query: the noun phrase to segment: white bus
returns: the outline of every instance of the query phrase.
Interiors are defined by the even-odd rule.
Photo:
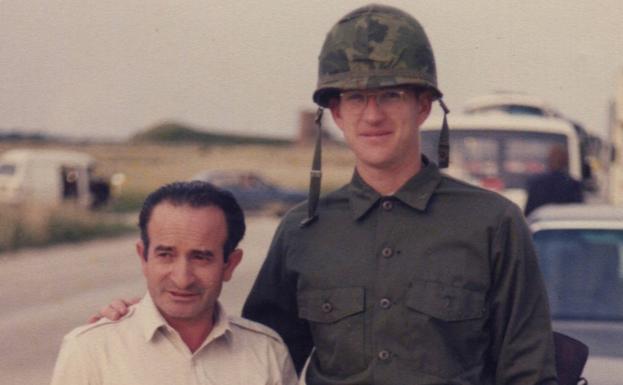
[[[479,186],[500,192],[524,209],[527,198],[526,183],[530,177],[547,171],[547,157],[552,146],[561,145],[567,149],[569,170],[570,175],[578,181],[582,180],[582,163],[578,135],[571,123],[562,119],[524,115],[517,115],[502,113],[488,113],[467,115],[448,115],[450,131],[450,163],[447,174]],[[421,128],[422,152],[430,159],[437,162],[437,148],[441,118],[432,116]]]

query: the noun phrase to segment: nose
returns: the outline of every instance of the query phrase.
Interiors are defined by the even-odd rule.
[[[195,278],[192,266],[190,262],[185,258],[178,258],[176,262],[173,264],[172,269],[170,273],[170,278],[177,288],[181,289],[185,289],[191,286],[195,282]]]
[[[368,122],[372,123],[376,122],[380,120],[384,117],[384,113],[378,104],[376,94],[372,94],[368,96],[366,104],[363,111],[363,119]]]

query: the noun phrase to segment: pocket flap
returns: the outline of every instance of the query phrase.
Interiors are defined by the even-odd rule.
[[[321,289],[309,290],[299,293],[298,298],[298,313],[299,317],[313,322],[326,323],[332,323],[348,316],[362,312],[364,308],[364,287],[351,287],[349,288],[343,288]]]
[[[412,309],[429,315],[435,318],[447,321],[456,321],[480,318],[486,313],[485,304],[485,293],[448,285],[442,283],[430,281],[415,281],[407,294],[406,305]]]

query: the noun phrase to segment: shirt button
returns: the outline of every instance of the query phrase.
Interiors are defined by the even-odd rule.
[[[382,256],[386,258],[388,258],[392,256],[393,254],[393,249],[389,247],[387,247],[382,250]]]
[[[382,298],[379,303],[381,308],[384,309],[388,309],[390,308],[392,304],[390,300],[386,298]]]
[[[387,200],[382,203],[382,208],[387,211],[389,211],[393,209],[393,202]]]
[[[332,303],[327,302],[323,303],[321,307],[323,312],[328,313],[332,311],[333,309],[333,308],[331,304]]]
[[[385,361],[389,359],[390,357],[390,352],[386,350],[381,350],[378,354],[379,359],[383,361]]]

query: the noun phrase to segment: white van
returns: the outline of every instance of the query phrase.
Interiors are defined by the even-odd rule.
[[[527,200],[526,185],[528,179],[532,176],[546,171],[548,154],[552,146],[561,145],[565,147],[569,156],[568,162],[570,175],[577,180],[582,180],[580,146],[577,133],[571,123],[562,119],[523,115],[515,115],[503,113],[488,113],[468,115],[448,115],[450,131],[450,164],[447,172],[451,175],[469,182],[501,193],[524,209]],[[422,151],[430,160],[437,161],[437,147],[441,117],[430,117],[421,128]]]
[[[73,201],[84,206],[92,205],[91,182],[90,171],[95,163],[94,159],[87,154],[79,152],[60,150],[24,149],[8,150],[0,156],[0,202],[7,203],[33,203],[51,205],[56,205],[66,201]]]

